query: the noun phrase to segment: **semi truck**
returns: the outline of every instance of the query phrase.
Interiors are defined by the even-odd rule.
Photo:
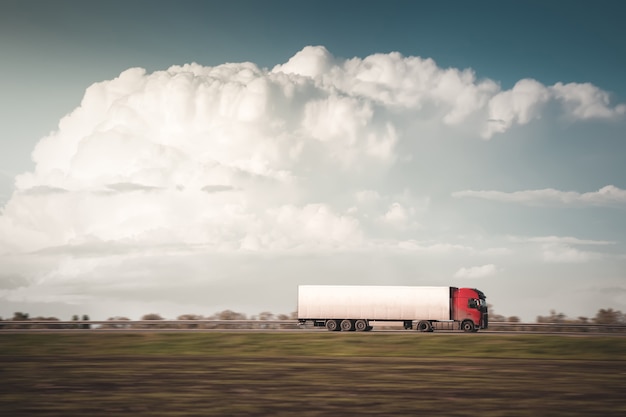
[[[485,294],[478,289],[450,287],[398,286],[321,285],[299,285],[298,290],[298,321],[301,326],[312,323],[316,327],[324,327],[330,331],[371,331],[374,325],[389,325],[393,322],[398,323],[406,329],[413,329],[423,332],[431,332],[435,330],[462,330],[466,332],[474,332],[488,327],[488,310]]]

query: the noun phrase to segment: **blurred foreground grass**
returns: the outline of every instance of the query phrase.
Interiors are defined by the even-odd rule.
[[[6,416],[81,416],[85,415],[206,416],[374,416],[413,415],[476,416],[626,416],[626,337],[519,336],[430,334],[340,333],[169,333],[116,334],[91,332],[66,334],[0,334],[0,411]]]
[[[19,355],[23,356],[52,355],[72,356],[147,355],[265,356],[270,357],[301,356],[398,357],[458,357],[567,359],[626,360],[626,337],[600,336],[495,335],[467,334],[421,334],[409,331],[405,334],[389,333],[329,333],[321,330],[319,333],[155,333],[107,333],[99,334],[92,332],[68,334],[0,334],[0,355]]]

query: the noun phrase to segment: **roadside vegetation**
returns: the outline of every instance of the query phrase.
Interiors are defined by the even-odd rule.
[[[345,415],[374,416],[406,416],[423,415],[460,416],[479,415],[483,417],[540,415],[561,416],[623,416],[626,412],[623,394],[626,390],[626,337],[503,335],[396,333],[224,333],[119,333],[73,332],[42,334],[0,334],[0,393],[0,409],[9,416],[78,416],[89,415],[180,416],[278,416],[327,417]]]
[[[457,357],[521,359],[626,360],[626,338],[609,336],[588,336],[584,337],[536,335],[497,335],[481,336],[477,334],[426,334],[414,332],[400,333],[377,332],[369,333],[331,333],[323,331],[311,333],[224,333],[219,332],[203,333],[88,333],[14,334],[0,335],[0,356],[45,356],[52,355],[69,359],[80,356],[125,356],[168,355],[181,356],[185,355],[247,357],[390,357],[424,358]]]

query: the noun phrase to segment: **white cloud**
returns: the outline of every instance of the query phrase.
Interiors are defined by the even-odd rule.
[[[358,202],[365,203],[375,202],[379,200],[381,197],[379,193],[377,191],[373,190],[360,190],[355,193],[356,198]]]
[[[276,220],[271,234],[277,234],[275,241],[280,245],[280,249],[298,248],[303,245],[308,248],[325,247],[353,247],[359,245],[363,237],[357,220],[352,217],[334,214],[326,204],[311,204],[301,208],[289,205],[283,206],[272,212],[270,216]]]
[[[389,208],[382,218],[383,221],[392,225],[401,226],[405,224],[409,218],[410,214],[400,203],[394,202]]]
[[[15,177],[15,191],[0,212],[0,260],[11,268],[3,273],[21,277],[26,285],[6,290],[2,299],[19,300],[31,297],[40,301],[83,300],[85,282],[90,284],[90,295],[113,288],[172,286],[172,281],[190,286],[229,280],[242,258],[296,254],[398,253],[400,257],[482,254],[470,246],[424,234],[420,224],[431,231],[451,226],[427,223],[431,205],[430,196],[419,194],[412,181],[428,181],[414,173],[427,173],[414,155],[428,155],[427,139],[444,137],[448,134],[488,138],[541,117],[544,106],[553,100],[572,119],[612,118],[624,115],[624,105],[612,106],[607,93],[587,84],[545,86],[534,80],[520,80],[511,90],[504,90],[493,80],[479,79],[471,69],[441,68],[431,59],[404,56],[396,52],[349,59],[335,57],[323,47],[307,47],[268,72],[252,63],[231,63],[208,68],[194,63],[149,73],[140,68],[130,68],[114,79],[95,83],[87,89],[79,107],[59,121],[58,129],[40,140],[32,154],[35,170]],[[625,204],[626,191],[609,185],[594,194],[543,190],[514,193],[461,191],[454,197],[475,197],[532,204],[548,201],[564,204]],[[466,276],[494,273],[491,264],[459,271]],[[547,256],[551,259],[567,257],[557,246]],[[239,276],[255,276],[252,261]],[[506,254],[505,247],[492,250]]]
[[[584,263],[608,257],[603,253],[580,249],[579,246],[602,246],[615,245],[618,243],[613,241],[582,239],[570,236],[549,236],[527,237],[511,236],[507,239],[512,243],[528,244],[536,248],[543,260],[548,263]]]
[[[499,271],[496,266],[492,264],[487,264],[482,266],[468,267],[469,268],[464,267],[460,268],[454,275],[455,278],[482,278],[494,275]]]
[[[453,253],[469,253],[473,251],[471,247],[458,244],[446,243],[434,243],[428,242],[424,243],[413,240],[407,240],[405,241],[399,241],[395,246],[400,249],[407,251],[429,255],[443,255]]]
[[[544,244],[542,247],[542,254],[544,261],[551,263],[584,263],[603,258],[601,254],[589,251],[585,251],[563,244],[554,243],[552,244]]]
[[[579,83],[572,83],[564,84],[559,82],[550,88],[557,99],[562,102],[567,110],[576,118],[580,119],[605,118],[612,118],[621,116],[626,114],[626,105],[622,104],[615,107],[610,107],[610,98],[608,93],[589,83],[577,84]]]
[[[335,67],[335,59],[325,47],[321,46],[307,46],[291,58],[284,64],[275,66],[272,72],[283,72],[289,74],[294,74],[306,77],[315,78],[328,73]]]
[[[550,98],[548,88],[535,80],[525,79],[517,82],[511,90],[502,91],[492,97],[489,102],[488,107],[488,123],[482,134],[484,138],[490,138],[493,134],[505,132],[515,123],[523,125],[538,117],[542,108]]]
[[[513,242],[528,242],[532,243],[553,244],[585,245],[611,245],[617,243],[612,241],[596,240],[582,239],[574,237],[568,236],[550,236],[528,237],[524,237],[512,236],[508,239]]]
[[[468,197],[477,198],[488,200],[529,205],[561,205],[594,206],[622,206],[626,205],[626,190],[621,189],[612,185],[608,185],[596,191],[583,193],[571,191],[561,191],[554,189],[529,190],[512,192],[492,191],[480,191],[468,190],[455,192],[451,195],[456,198],[464,198]]]
[[[552,86],[546,86],[533,79],[519,80],[511,90],[501,90],[497,83],[490,79],[478,80],[472,69],[439,68],[433,60],[416,57],[406,57],[396,52],[346,60],[335,58],[324,47],[306,47],[285,64],[275,66],[271,72],[290,74],[312,78],[318,85],[334,89],[347,96],[370,100],[374,105],[381,105],[394,110],[404,109],[418,112],[413,117],[429,117],[433,120],[439,119],[446,125],[464,124],[478,130],[476,134],[488,140],[495,134],[504,132],[516,125],[523,125],[541,117],[542,111],[546,104],[551,101],[561,104],[565,115],[575,120],[616,118],[626,114],[626,105],[620,104],[612,107],[608,93],[588,83],[557,83]]]

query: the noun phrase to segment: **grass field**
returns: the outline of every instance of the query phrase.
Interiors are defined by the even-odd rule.
[[[67,334],[0,334],[0,409],[3,415],[80,416],[84,415],[259,416],[434,415],[457,416],[626,416],[626,337],[582,337],[525,335],[515,336],[428,334],[340,333],[203,333],[165,334],[157,333],[123,334],[86,332]]]

